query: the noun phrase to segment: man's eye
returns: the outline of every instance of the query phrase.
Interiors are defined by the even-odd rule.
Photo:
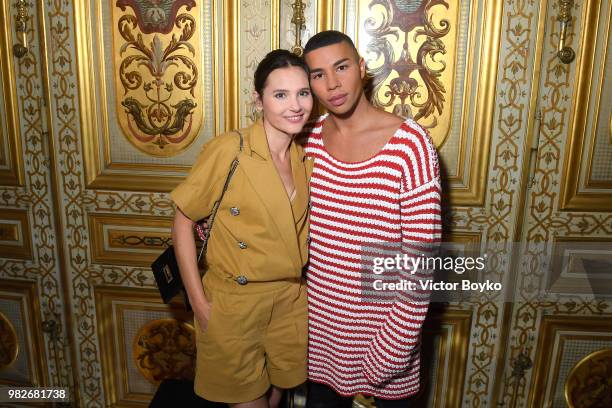
[[[320,79],[322,76],[322,74],[318,74],[320,73],[316,74],[313,74],[311,77],[311,79]]]
[[[341,65],[340,66],[339,65],[337,69],[338,71],[342,71],[348,68],[347,67],[346,65]]]

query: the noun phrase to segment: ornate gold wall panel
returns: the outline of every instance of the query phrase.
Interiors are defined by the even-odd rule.
[[[103,286],[95,287],[95,294],[97,325],[97,334],[100,339],[100,350],[102,362],[102,374],[106,404],[116,407],[147,406],[157,387],[149,381],[149,375],[145,376],[137,367],[139,358],[144,358],[145,350],[138,346],[138,336],[153,322],[158,322],[162,319],[172,319],[184,322],[190,322],[193,316],[184,310],[184,306],[180,302],[172,303],[170,307],[161,303],[159,293],[155,290],[133,289]],[[155,374],[161,377],[167,376],[177,377],[176,367],[172,364],[167,367],[158,366]],[[173,338],[168,341],[181,341],[181,338]],[[189,346],[185,344],[185,350],[189,350]],[[181,344],[180,351],[184,350]]]
[[[5,258],[32,259],[32,247],[30,233],[30,224],[27,211],[23,210],[3,209],[0,214],[0,256]]]
[[[29,386],[37,385],[42,386],[48,383],[47,370],[44,363],[45,359],[44,335],[41,329],[40,313],[41,311],[35,282],[20,281],[0,279],[0,312],[5,319],[7,319],[16,336],[15,355],[10,364],[0,367],[0,384],[17,384]],[[4,332],[0,335],[3,340],[7,340],[8,333]],[[4,343],[1,348],[5,351],[8,344]]]
[[[253,76],[258,63],[278,42],[277,34],[273,33],[270,29],[277,18],[272,16],[277,16],[280,11],[278,3],[265,0],[252,0],[248,2],[240,2],[239,12],[237,13],[238,29],[238,41],[236,49],[240,75],[237,83],[239,87],[237,91],[239,96],[240,118],[239,125],[243,126],[254,119],[254,101],[252,96],[253,86]]]
[[[125,136],[137,149],[151,156],[172,157],[186,149],[194,140],[202,124],[204,107],[198,105],[194,98],[202,93],[201,73],[197,64],[201,59],[201,44],[203,40],[197,14],[192,10],[196,5],[195,0],[178,0],[148,5],[131,0],[118,0],[112,9],[114,77],[115,94],[123,96],[115,99],[117,119]]]
[[[18,223],[17,232],[21,243],[9,249],[15,252],[6,257],[6,245],[0,260],[0,291],[14,295],[10,303],[28,318],[12,318],[16,331],[28,337],[20,339],[28,347],[22,347],[15,365],[20,366],[18,375],[3,379],[5,383],[19,383],[24,381],[41,385],[71,386],[69,349],[66,341],[68,329],[66,323],[62,279],[59,267],[58,240],[53,208],[52,183],[48,135],[45,131],[45,98],[41,60],[43,49],[40,40],[39,18],[43,2],[25,2],[28,19],[25,25],[25,31],[18,36],[15,29],[15,17],[18,13],[17,2],[10,1],[0,4],[0,18],[3,22],[0,45],[2,53],[2,105],[3,129],[9,140],[7,145],[3,139],[4,153],[17,155],[10,161],[10,167],[15,171],[9,180],[0,176],[0,219],[8,219],[10,224]],[[28,46],[21,58],[16,58],[12,46],[24,43]],[[41,331],[41,321],[46,321],[48,329],[55,323],[51,331]],[[7,132],[6,123],[11,123]]]
[[[2,82],[0,89],[0,185],[11,186],[23,185],[24,179],[24,171],[22,159],[22,143],[20,137],[20,127],[16,86],[15,69],[13,59],[12,40],[14,27],[12,14],[8,3],[4,2],[0,7],[0,52],[5,57],[0,60],[0,78]]]
[[[440,151],[452,205],[483,205],[487,188],[486,178],[493,128],[493,116],[502,16],[501,2],[448,2],[441,0],[414,2],[380,1],[362,0],[356,2],[355,38],[357,47],[365,58],[373,78],[373,99],[376,105],[403,116],[411,116],[429,131]]]
[[[612,326],[609,317],[594,317],[588,318],[572,316],[545,316],[541,323],[540,329],[541,333],[537,348],[532,387],[530,393],[530,399],[529,406],[539,407],[550,406],[565,406],[564,385],[573,366],[593,351],[612,346]]]
[[[529,406],[528,394],[535,391],[529,391],[536,380],[534,371],[527,369],[519,375],[512,374],[514,365],[521,361],[533,361],[537,358],[534,343],[541,335],[540,321],[559,314],[579,316],[585,322],[596,319],[595,315],[609,315],[612,308],[609,300],[591,295],[547,293],[547,279],[546,272],[552,262],[554,240],[585,238],[604,241],[612,237],[612,214],[562,211],[561,188],[567,175],[564,170],[564,158],[572,148],[566,143],[567,135],[571,133],[573,112],[581,109],[580,104],[589,104],[578,95],[581,84],[575,80],[584,63],[592,58],[593,30],[589,25],[609,19],[610,3],[597,0],[575,1],[567,44],[576,50],[577,60],[569,65],[562,63],[557,55],[559,40],[559,27],[557,1],[541,2],[544,18],[540,21],[547,27],[541,29],[542,57],[534,79],[538,92],[538,113],[534,122],[535,128],[533,172],[525,194],[525,217],[522,227],[522,246],[517,254],[515,302],[512,312],[512,322],[506,335],[508,343],[499,403]]]
[[[546,280],[546,291],[550,293],[573,294],[583,294],[587,295],[612,293],[612,282],[609,278],[610,268],[610,258],[612,254],[612,237],[578,237],[565,236],[561,237],[553,237],[552,252],[550,270]]]
[[[425,365],[429,380],[426,384],[426,391],[419,399],[421,406],[434,407],[463,407],[463,385],[464,387],[472,315],[471,311],[449,309],[445,310],[434,308],[433,312],[428,320],[423,332],[424,337],[430,339],[437,339],[437,341],[431,341],[431,345],[438,346],[436,351],[424,344],[423,361],[434,361],[433,356],[437,356],[437,363],[435,367]]]
[[[605,348],[593,352],[584,358],[573,367],[568,376],[564,389],[565,399],[570,408],[580,408],[598,405],[602,406],[608,406],[612,405],[612,389],[609,383],[610,373],[612,370],[612,348]]]
[[[171,244],[171,219],[161,217],[108,214],[88,214],[91,239],[92,263],[144,266],[149,266],[165,248]]]
[[[561,193],[560,208],[567,211],[612,211],[612,141],[607,135],[612,113],[609,104],[612,93],[612,51],[611,23],[610,19],[612,4],[608,1],[585,9],[583,29],[576,44],[579,50],[573,82],[576,84],[571,105],[575,107],[570,118],[571,125],[568,129],[568,146],[565,154],[563,183]],[[594,166],[597,166],[598,179],[593,178]]]
[[[161,18],[165,11],[158,5],[125,0],[119,1],[106,0],[92,3],[84,2],[75,3],[77,66],[79,74],[80,122],[84,136],[86,180],[89,188],[98,188],[151,191],[168,191],[179,182],[195,160],[202,144],[215,134],[218,106],[215,102],[213,80],[216,67],[215,60],[217,53],[212,35],[214,16],[210,2],[195,2],[191,0],[170,0],[163,2],[169,13]],[[113,29],[107,30],[104,22],[108,22]],[[91,66],[98,66],[100,70],[92,70]]]

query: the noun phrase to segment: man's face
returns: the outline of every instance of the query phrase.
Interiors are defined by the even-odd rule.
[[[311,72],[310,79],[312,91],[326,109],[335,115],[342,115],[352,110],[363,93],[363,86],[362,81],[365,75],[365,62],[356,55],[355,51],[346,41],[312,50],[304,56]]]

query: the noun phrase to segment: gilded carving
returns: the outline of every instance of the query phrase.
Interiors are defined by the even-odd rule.
[[[117,95],[119,122],[126,137],[138,149],[150,155],[168,157],[176,155],[190,145],[196,137],[203,118],[202,110],[196,102],[196,93],[200,92],[201,84],[197,64],[199,50],[196,20],[193,15],[186,13],[176,14],[183,5],[189,10],[196,5],[192,0],[152,2],[120,0],[116,6],[124,11],[129,4],[135,14],[121,14],[116,24],[118,36],[114,39],[118,50],[115,60],[118,74],[115,79]]]
[[[182,6],[186,6],[187,11],[196,6],[195,0],[158,0],[154,1],[138,0],[117,0],[116,4],[123,12],[127,6],[131,7],[134,11],[136,15],[138,26],[143,33],[148,34],[155,32],[159,32],[167,35],[172,29],[178,11]]]
[[[194,363],[196,354],[195,345],[195,334],[194,329],[191,325],[172,319],[159,319],[150,322],[141,327],[134,339],[133,349],[134,361],[139,371],[147,380],[156,385],[165,378],[182,379],[194,379]]]
[[[17,335],[14,328],[6,316],[0,313],[0,369],[8,368],[14,363],[17,358],[19,348]]]
[[[109,231],[109,243],[111,247],[126,248],[142,248],[151,249],[151,248],[160,250],[172,244],[171,238],[169,233],[167,236],[159,236],[147,234],[130,234],[123,231]]]
[[[447,51],[456,49],[453,41],[456,28],[451,23],[447,16],[457,12],[457,4],[450,5],[446,0],[397,1],[387,0],[372,0],[369,5],[371,15],[365,20],[365,31],[370,37],[366,50],[376,56],[368,61],[373,79],[373,102],[378,106],[390,109],[396,114],[406,117],[412,117],[429,130],[436,144],[441,145],[448,134],[451,114],[452,96],[451,91],[454,67],[454,53]],[[375,13],[375,9],[381,7],[385,12]]]
[[[567,404],[571,408],[612,407],[612,349],[603,349],[590,354],[574,366],[567,379],[565,387],[565,395]]]

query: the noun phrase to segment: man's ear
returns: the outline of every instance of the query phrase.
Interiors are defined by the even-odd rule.
[[[358,60],[359,66],[361,79],[364,79],[366,75],[366,65],[365,61],[363,57],[359,57],[359,62]]]

